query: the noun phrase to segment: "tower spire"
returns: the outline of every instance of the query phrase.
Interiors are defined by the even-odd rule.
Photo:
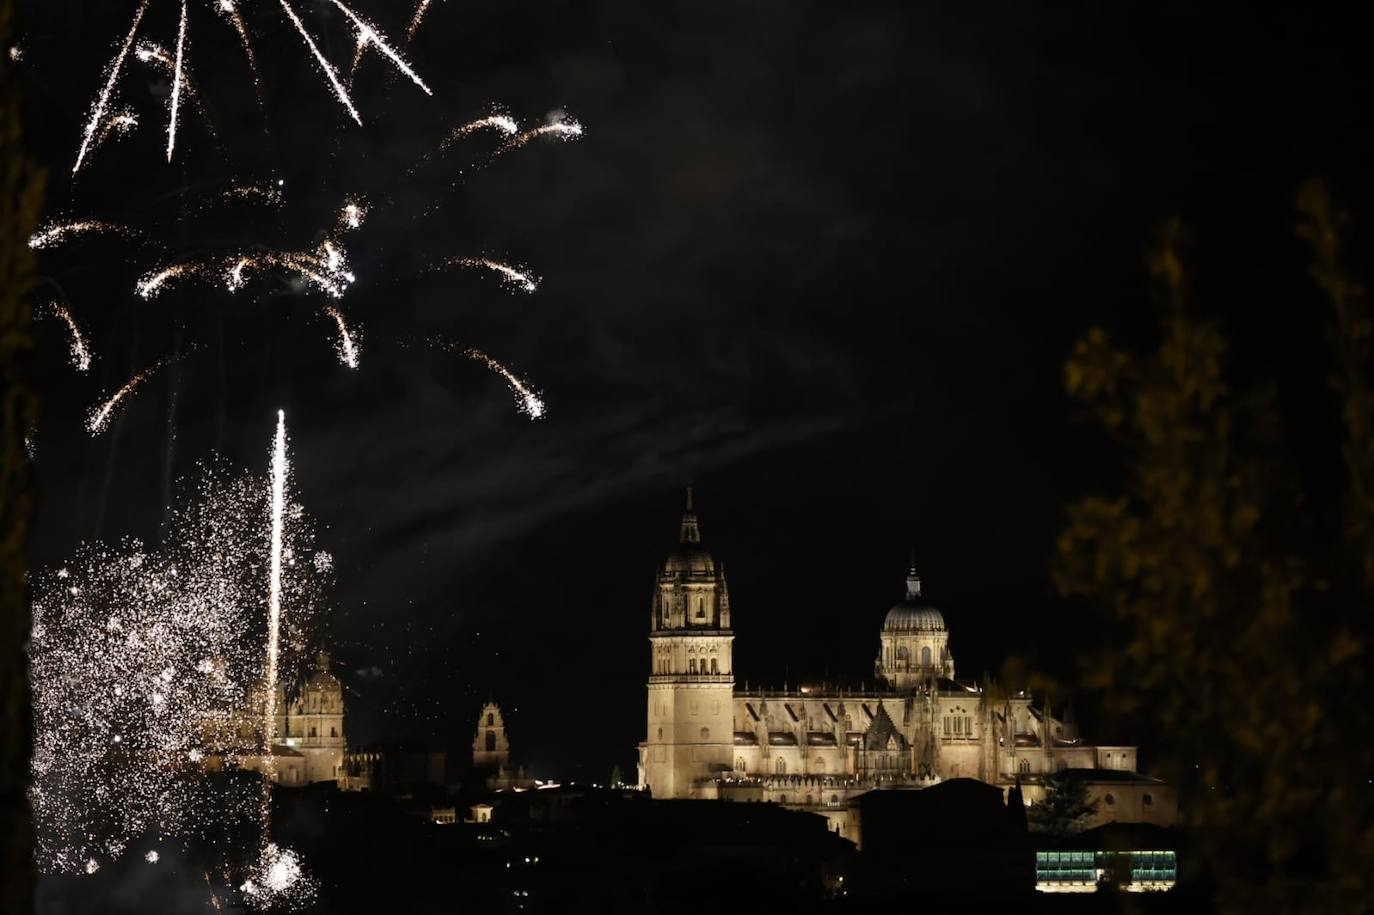
[[[686,488],[686,496],[685,509],[682,517],[680,531],[680,542],[685,543],[699,543],[701,539],[698,522],[693,505],[693,487],[689,484]]]
[[[916,556],[914,547],[911,552],[909,571],[906,581],[907,585],[906,600],[915,600],[921,596],[922,586],[921,580],[916,568]]]

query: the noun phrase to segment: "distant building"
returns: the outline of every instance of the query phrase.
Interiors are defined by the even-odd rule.
[[[270,771],[274,782],[285,785],[303,785],[342,779],[345,742],[342,685],[332,672],[329,654],[320,650],[310,672],[293,697],[288,699],[284,685],[278,684],[273,727]],[[228,729],[220,722],[206,720],[207,744],[220,748],[209,761],[212,768],[226,765],[258,771],[263,768],[261,712],[263,692],[259,688],[247,708],[230,715]]]
[[[704,547],[689,488],[677,547],[659,569],[651,607],[646,739],[639,746],[639,783],[657,798],[713,798],[764,801],[821,814],[830,820],[832,830],[857,842],[857,824],[848,799],[876,788],[922,789],[948,779],[973,778],[1007,790],[1019,779],[1030,803],[1044,794],[1038,783],[1043,776],[1068,768],[1100,770],[1122,776],[1105,789],[1089,778],[1091,789],[1104,797],[1095,822],[1114,820],[1120,810],[1135,818],[1152,806],[1159,823],[1172,823],[1173,799],[1158,781],[1136,774],[1137,750],[1132,746],[1094,746],[1081,737],[1070,713],[1058,717],[1023,691],[993,700],[973,681],[957,680],[949,631],[942,613],[922,599],[922,582],[914,567],[908,573],[904,598],[888,611],[881,626],[873,682],[857,689],[818,684],[781,690],[743,689],[734,680],[732,611],[724,570]]]
[[[501,710],[495,702],[487,702],[482,708],[473,744],[473,767],[477,769],[499,770],[508,767],[510,763],[510,747]]]
[[[488,772],[487,787],[492,790],[511,788],[525,789],[536,784],[535,780],[526,777],[523,767],[513,767],[511,763],[511,749],[503,716],[499,705],[494,702],[487,702],[483,707],[479,716],[473,742],[473,770]]]

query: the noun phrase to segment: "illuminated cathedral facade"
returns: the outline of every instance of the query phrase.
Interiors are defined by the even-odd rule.
[[[732,612],[724,571],[704,547],[689,489],[678,544],[658,571],[652,602],[649,633],[651,664],[647,687],[647,737],[638,747],[639,783],[657,798],[692,798],[770,802],[826,815],[834,831],[855,839],[848,800],[875,787],[920,789],[951,778],[971,778],[1007,788],[1021,781],[1032,799],[1041,776],[1063,770],[1101,770],[1088,780],[1102,801],[1099,819],[1160,821],[1173,818],[1159,782],[1136,774],[1137,747],[1093,745],[1082,739],[1070,713],[1057,717],[1022,691],[994,699],[975,682],[957,679],[950,635],[943,614],[923,600],[921,580],[914,567],[908,572],[904,597],[885,614],[879,634],[873,681],[859,689],[804,684],[785,690],[741,689],[735,681]]]

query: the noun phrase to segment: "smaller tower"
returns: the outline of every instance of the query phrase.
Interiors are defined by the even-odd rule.
[[[500,707],[495,702],[487,702],[482,708],[473,744],[473,768],[500,771],[509,767],[510,759],[510,747]]]
[[[906,582],[905,598],[893,606],[885,618],[880,638],[880,651],[875,663],[875,674],[898,690],[905,691],[938,678],[954,678],[954,661],[949,646],[949,636],[944,619],[939,610],[922,601],[922,581],[916,569],[914,558]]]

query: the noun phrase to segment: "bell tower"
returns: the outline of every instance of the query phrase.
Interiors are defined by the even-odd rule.
[[[700,529],[689,486],[680,525],[678,545],[659,569],[652,601],[650,627],[651,667],[648,681],[647,738],[639,747],[639,783],[649,788],[655,799],[714,796],[712,781],[719,773],[729,770],[733,743],[733,696],[732,635],[728,591],[723,570],[701,544]]]

